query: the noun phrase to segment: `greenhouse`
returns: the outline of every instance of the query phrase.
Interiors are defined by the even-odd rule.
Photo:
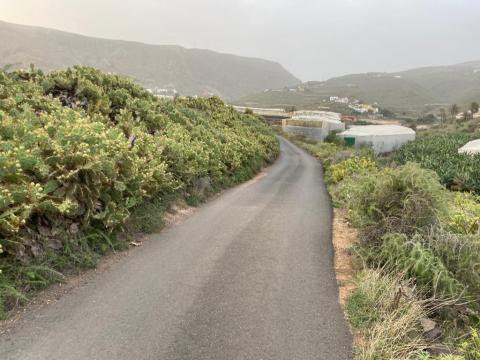
[[[284,119],[282,121],[282,127],[283,131],[294,134],[303,136],[321,141],[332,132],[337,131],[345,131],[345,124],[340,121],[323,118],[324,119],[310,120],[294,119],[290,120]]]
[[[344,138],[346,144],[357,148],[363,146],[372,146],[376,154],[388,153],[391,152],[406,143],[415,139],[416,135],[415,131],[407,127],[396,125],[367,125],[363,126],[354,126],[338,135]]]
[[[458,151],[459,154],[465,154],[472,155],[479,154],[480,152],[480,139],[478,139],[469,142],[460,148]]]

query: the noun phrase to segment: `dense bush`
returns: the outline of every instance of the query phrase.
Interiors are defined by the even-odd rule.
[[[329,167],[326,176],[326,181],[333,184],[337,184],[338,183],[347,177],[355,175],[360,175],[364,173],[373,172],[378,169],[377,165],[375,161],[368,157],[361,156],[356,156],[343,161]]]
[[[371,241],[379,240],[386,233],[395,232],[409,234],[413,234],[423,227],[436,223],[439,214],[444,212],[446,201],[444,190],[438,181],[436,174],[431,171],[422,169],[416,164],[410,163],[396,168],[385,168],[378,172],[366,174],[362,176],[353,177],[337,190],[342,193],[343,200],[349,208],[350,214],[355,224],[363,229],[364,239]]]
[[[239,114],[217,98],[201,99],[178,99],[174,101],[161,101],[128,79],[84,67],[76,67],[68,70],[52,72],[46,75],[35,69],[10,73],[0,72],[0,248],[4,251],[0,256],[0,298],[5,297],[1,290],[6,276],[15,277],[21,284],[22,276],[16,269],[39,262],[44,264],[51,251],[64,255],[68,253],[73,262],[79,261],[84,248],[103,250],[112,246],[111,235],[141,206],[152,199],[159,201],[175,194],[193,195],[200,183],[212,189],[227,186],[249,178],[266,163],[273,160],[279,152],[278,142],[269,128],[255,116]],[[47,262],[48,266],[59,264],[56,260]]]
[[[480,298],[480,236],[477,234],[473,235],[457,234],[445,230],[441,228],[432,228],[429,232],[421,234],[415,234],[411,241],[420,243],[442,262],[448,270],[462,285],[466,289],[466,293],[476,298]]]
[[[456,190],[460,190],[473,191],[480,194],[480,155],[473,156],[464,154],[458,154],[458,149],[470,140],[469,136],[464,134],[450,134],[448,135],[441,135],[421,137],[402,146],[395,154],[394,158],[398,163],[416,162],[426,169],[430,169],[436,172],[439,176],[441,182],[449,188]]]
[[[464,289],[462,285],[453,275],[440,259],[429,249],[420,242],[414,240],[410,241],[405,234],[387,234],[382,239],[382,244],[377,255],[380,265],[385,266],[392,271],[403,273],[409,278],[413,279],[432,295],[457,296],[461,294]]]
[[[480,197],[476,195],[467,193],[457,193],[459,192],[453,194],[448,213],[447,223],[450,230],[456,233],[465,234],[475,234],[479,233],[480,227]]]

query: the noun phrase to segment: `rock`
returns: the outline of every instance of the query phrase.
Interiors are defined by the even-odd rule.
[[[442,334],[441,328],[437,327],[426,333],[424,335],[426,339],[426,340],[430,342],[440,338]]]
[[[61,241],[62,240],[54,239],[49,239],[48,242],[48,246],[49,248],[57,251],[61,249],[62,249],[63,245]]]
[[[71,234],[75,234],[79,232],[79,224],[77,223],[72,223],[70,226],[70,232]]]
[[[427,341],[432,342],[437,339],[442,335],[442,331],[435,321],[432,320],[427,318],[423,318],[419,320],[424,333],[424,336]]]
[[[421,320],[420,318],[420,323],[425,334],[426,333],[432,331],[436,326],[437,325],[436,322],[430,319],[426,318],[422,318]]]
[[[42,236],[51,236],[51,228],[50,228],[46,226],[41,225],[37,227],[39,232]]]
[[[43,248],[40,244],[35,241],[32,241],[30,245],[30,250],[34,258],[43,258],[45,254],[45,252]]]

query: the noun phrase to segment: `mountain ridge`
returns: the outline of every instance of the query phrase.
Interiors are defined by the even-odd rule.
[[[27,67],[32,63],[46,71],[78,65],[92,66],[102,70],[130,76],[147,87],[171,87],[186,95],[199,95],[212,94],[231,99],[268,88],[281,87],[297,84],[301,82],[277,62],[258,58],[227,54],[205,49],[191,49],[176,45],[162,45],[148,44],[136,41],[99,38],[37,26],[13,24],[0,20],[0,67],[11,64],[17,67]]]
[[[280,91],[252,94],[239,100],[239,104],[252,104],[277,107],[286,106],[315,107],[322,106],[330,96],[349,97],[371,103],[376,102],[382,107],[401,112],[412,112],[419,113],[430,111],[432,104],[442,104],[447,105],[456,103],[463,107],[467,106],[474,101],[480,102],[480,61],[470,61],[458,64],[438,66],[429,66],[396,72],[372,72],[343,75],[323,81],[311,81],[305,82],[298,86]]]

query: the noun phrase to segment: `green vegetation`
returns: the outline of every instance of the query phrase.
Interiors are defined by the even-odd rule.
[[[424,168],[433,170],[437,173],[442,183],[450,189],[454,190],[469,191],[480,193],[480,155],[473,156],[465,154],[459,154],[458,149],[472,139],[466,134],[445,134],[447,135],[424,136],[404,145],[398,150],[394,156],[394,160],[400,163],[415,162]]]
[[[456,233],[463,234],[477,234],[480,230],[480,197],[469,193],[454,193],[449,213],[446,221],[450,230]]]
[[[278,155],[278,142],[269,128],[255,116],[239,114],[217,98],[202,99],[180,98],[174,102],[160,101],[141,87],[122,77],[106,74],[92,68],[77,67],[64,71],[57,71],[46,75],[36,69],[0,74],[0,316],[5,316],[2,304],[7,307],[24,298],[24,291],[44,286],[62,277],[60,271],[95,265],[98,256],[110,250],[125,247],[127,243],[123,234],[129,225],[136,231],[151,230],[159,225],[161,215],[172,198],[184,197],[191,202],[199,201],[209,192],[246,180]]]
[[[376,162],[369,157],[359,156],[355,156],[337,164],[331,166],[328,169],[326,176],[329,183],[336,184],[348,177],[361,174],[367,172],[374,172],[377,170],[377,166]]]
[[[423,337],[419,319],[426,318],[427,314],[425,303],[417,298],[417,294],[411,290],[408,284],[398,276],[376,270],[367,269],[358,274],[355,280],[356,288],[348,300],[346,306],[347,317],[353,328],[361,334],[364,340],[364,346],[356,347],[356,359],[363,360],[392,359],[418,359],[419,350],[426,347],[427,343]]]
[[[346,187],[340,185],[340,193],[345,202],[345,206],[350,210],[350,214],[354,224],[364,230],[366,241],[375,242],[387,233],[403,233],[411,235],[420,229],[435,224],[437,218],[445,206],[445,194],[434,172],[422,169],[414,163],[409,164],[395,168],[387,167],[377,172],[365,173],[355,177],[345,183]]]
[[[325,168],[325,176],[334,204],[348,209],[348,215],[353,225],[359,229],[360,241],[353,250],[364,268],[355,280],[356,289],[347,302],[346,311],[351,324],[365,338],[356,349],[358,359],[469,359],[478,357],[478,330],[480,326],[480,238],[480,203],[476,194],[447,191],[446,185],[453,190],[476,191],[478,157],[458,155],[457,149],[468,141],[468,135],[427,136],[405,145],[389,158],[379,158],[367,149],[356,150],[336,144],[307,142],[298,137],[292,139],[319,158]],[[433,340],[428,337],[421,325],[421,319],[432,318],[439,330],[439,340],[453,351],[450,356],[432,357],[428,352]]]

